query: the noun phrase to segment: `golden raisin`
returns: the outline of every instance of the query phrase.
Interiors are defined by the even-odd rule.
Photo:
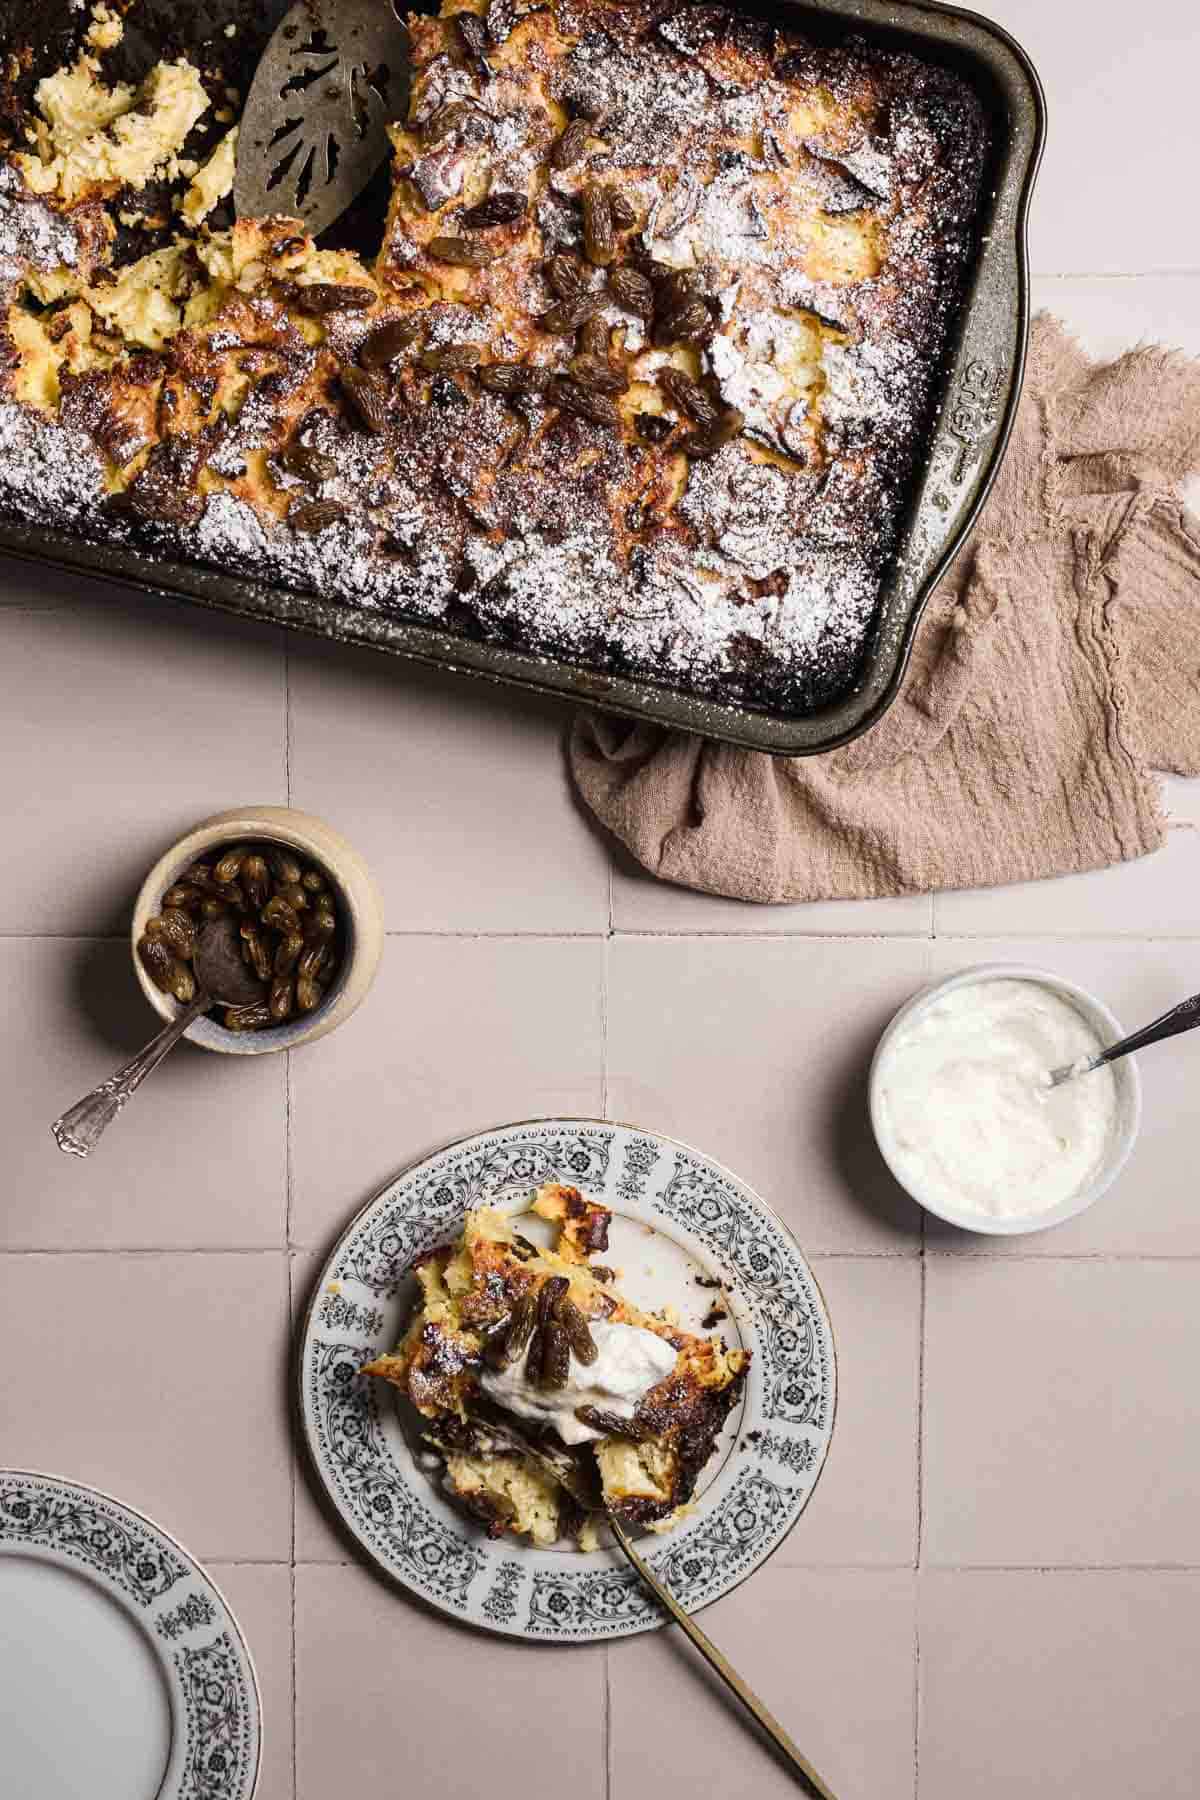
[[[585,190],[583,197],[583,217],[585,250],[590,262],[604,267],[612,262],[615,252],[614,226],[608,189],[593,184]]]

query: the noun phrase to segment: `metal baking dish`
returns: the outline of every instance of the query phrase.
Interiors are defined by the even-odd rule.
[[[884,586],[871,638],[856,685],[833,704],[802,716],[714,702],[644,678],[614,676],[402,620],[195,565],[96,543],[53,529],[0,521],[0,549],[61,569],[86,571],[150,593],[170,595],[346,643],[366,645],[417,661],[584,701],[614,712],[774,754],[805,755],[828,751],[871,728],[897,694],[924,604],[977,517],[1003,456],[1020,392],[1028,331],[1027,213],[1046,130],[1042,86],[1026,54],[1003,29],[971,12],[925,0],[777,0],[773,6],[751,9],[802,29],[846,28],[892,47],[909,49],[955,70],[973,85],[988,111],[993,146],[977,228],[978,253],[946,362],[940,406],[913,489],[901,541]]]

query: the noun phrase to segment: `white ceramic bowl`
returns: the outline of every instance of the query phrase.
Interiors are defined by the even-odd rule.
[[[367,866],[348,842],[321,819],[293,808],[264,805],[242,807],[210,817],[175,843],[152,868],[141,887],[134,909],[131,942],[135,972],[145,997],[165,1021],[175,1016],[177,1004],[151,981],[136,952],[147,919],[159,910],[163,895],[191,865],[215,848],[248,841],[273,843],[299,852],[326,872],[336,897],[345,942],[342,962],[335,981],[316,1010],[262,1030],[234,1033],[207,1017],[198,1018],[185,1032],[188,1040],[225,1054],[259,1055],[292,1048],[315,1040],[336,1028],[362,1003],[374,979],[384,944],[382,900]]]
[[[1036,1213],[1010,1217],[994,1217],[971,1210],[956,1211],[919,1190],[900,1171],[889,1152],[889,1137],[880,1106],[880,1071],[896,1034],[919,1014],[953,989],[997,979],[1023,980],[1039,984],[1063,996],[1090,1023],[1104,1044],[1115,1042],[1127,1034],[1106,1006],[1086,991],[1052,972],[1021,964],[986,964],[969,968],[918,993],[897,1012],[882,1035],[872,1060],[869,1079],[869,1111],[876,1142],[893,1175],[913,1198],[929,1212],[964,1231],[996,1235],[1017,1235],[1048,1229],[1082,1213],[1108,1189],[1127,1162],[1137,1136],[1141,1114],[1141,1082],[1135,1059],[1129,1055],[1111,1065],[1119,1100],[1116,1126],[1106,1163],[1091,1183],[1054,1207]]]

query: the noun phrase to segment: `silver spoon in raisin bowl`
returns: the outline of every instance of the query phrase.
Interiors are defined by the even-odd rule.
[[[196,1019],[216,1005],[244,1006],[263,999],[264,988],[243,961],[236,922],[230,915],[205,922],[199,933],[193,963],[197,991],[191,1001],[133,1058],[58,1118],[50,1128],[61,1151],[76,1157],[86,1157],[144,1079],[156,1068]]]

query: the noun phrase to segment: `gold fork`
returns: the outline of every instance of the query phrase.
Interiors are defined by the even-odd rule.
[[[835,1796],[777,1719],[738,1674],[729,1661],[687,1613],[639,1553],[619,1519],[604,1498],[598,1470],[593,1460],[587,1465],[530,1441],[499,1408],[481,1396],[472,1405],[472,1412],[496,1438],[506,1440],[510,1448],[544,1466],[585,1512],[605,1517],[622,1552],[649,1589],[728,1688],[760,1725],[807,1791],[822,1800],[836,1800]]]

